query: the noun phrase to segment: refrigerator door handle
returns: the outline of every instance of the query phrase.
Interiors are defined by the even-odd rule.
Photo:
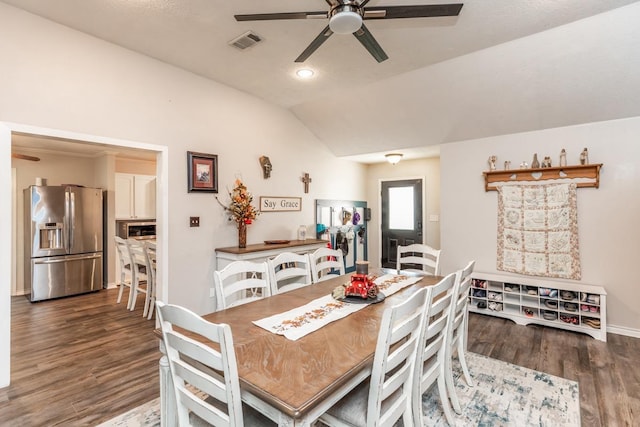
[[[92,255],[88,255],[73,257],[68,257],[52,259],[48,259],[34,260],[34,264],[50,264],[61,263],[78,260],[84,260],[97,259],[101,258],[101,254],[94,254]]]
[[[74,240],[75,220],[76,222],[75,213],[75,193],[69,189],[70,200],[69,205],[70,222],[69,223],[69,251],[71,253]]]

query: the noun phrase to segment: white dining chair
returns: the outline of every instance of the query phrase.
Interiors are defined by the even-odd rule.
[[[126,241],[129,251],[133,268],[132,269],[131,301],[129,309],[133,311],[137,302],[138,294],[144,294],[144,300],[143,317],[147,317],[151,302],[151,280],[149,280],[149,275],[148,260],[144,245],[141,241],[134,239],[127,239]]]
[[[473,387],[474,384],[469,371],[465,356],[468,327],[468,309],[469,291],[471,284],[471,275],[475,265],[475,261],[470,261],[464,269],[457,272],[452,302],[450,310],[445,361],[446,363],[445,369],[448,391],[451,402],[454,409],[457,413],[461,413],[461,407],[455,389],[455,385],[453,377],[452,364],[453,355],[457,352],[459,362],[460,362],[465,380],[469,387]]]
[[[156,278],[156,243],[151,241],[145,241],[144,246],[147,264],[146,263],[147,271],[148,288],[150,293],[148,314],[147,319],[152,319],[155,309],[156,294],[157,292],[156,288],[157,283]]]
[[[436,276],[440,274],[439,265],[440,253],[442,252],[424,244],[413,244],[406,246],[397,246],[397,256],[396,267],[399,273],[402,269],[404,271],[424,273]]]
[[[449,324],[450,306],[452,302],[454,289],[456,282],[456,273],[451,273],[432,287],[432,301],[426,312],[425,323],[418,346],[417,359],[413,376],[413,387],[414,391],[412,396],[413,414],[414,418],[413,425],[418,426],[423,426],[422,397],[437,381],[439,398],[447,421],[449,425],[455,425],[453,412],[448,399],[445,373],[446,361],[447,328]]]
[[[300,254],[289,252],[284,252],[272,258],[267,260],[270,276],[271,294],[274,295],[310,285],[312,283],[311,278],[311,272],[309,256],[306,254]]]
[[[426,287],[418,290],[405,300],[385,310],[383,314],[374,357],[371,377],[359,385],[318,419],[329,426],[392,427],[402,419],[404,426],[412,426],[413,419],[412,412],[412,380],[415,368],[417,350],[428,307],[431,300],[432,288]]]
[[[118,263],[120,276],[118,280],[117,285],[119,288],[117,300],[117,304],[121,302],[125,287],[129,289],[129,295],[127,301],[127,308],[131,307],[132,297],[132,286],[133,282],[132,277],[133,275],[131,257],[126,240],[115,235],[115,245],[118,257],[117,261]]]
[[[341,275],[345,274],[343,251],[327,248],[320,248],[310,254],[309,254],[311,265],[312,283],[317,283]]]
[[[228,325],[211,323],[186,308],[157,301],[157,314],[163,338],[163,342],[169,364],[169,370],[173,386],[179,426],[204,426],[205,422],[215,426],[275,426],[273,422],[247,405],[242,404],[237,366],[231,329]],[[204,341],[212,343],[218,347],[207,346]],[[169,425],[173,425],[172,420],[163,420]]]
[[[217,310],[220,310],[251,302],[258,299],[270,296],[271,291],[268,266],[266,262],[256,263],[248,261],[233,261],[222,269],[214,272],[215,297]]]

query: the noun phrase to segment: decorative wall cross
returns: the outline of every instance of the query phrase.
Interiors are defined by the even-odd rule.
[[[309,173],[304,173],[303,178],[302,176],[301,180],[304,184],[304,192],[307,193],[309,192],[309,185],[312,181],[312,180],[309,175]]]

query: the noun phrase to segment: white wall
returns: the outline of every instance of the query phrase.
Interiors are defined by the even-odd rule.
[[[368,206],[372,211],[372,218],[368,225],[368,256],[372,267],[379,267],[381,260],[381,203],[380,190],[382,181],[399,180],[413,178],[419,178],[423,180],[423,219],[425,238],[424,243],[436,248],[440,248],[440,222],[429,221],[429,215],[440,215],[440,163],[439,158],[425,158],[427,159],[403,160],[395,165],[383,163],[369,165],[367,171],[367,194]]]
[[[578,188],[578,213],[580,254],[582,270],[582,283],[604,286],[608,293],[608,319],[610,330],[640,336],[640,289],[635,268],[640,256],[640,145],[637,138],[640,133],[640,118],[626,119],[473,140],[443,145],[441,149],[441,188],[443,272],[447,273],[463,266],[471,259],[476,259],[476,271],[496,272],[497,192],[485,192],[482,172],[488,169],[487,159],[491,155],[497,155],[500,170],[505,160],[511,160],[512,168],[523,161],[531,162],[534,153],[538,152],[538,157],[551,156],[554,165],[558,165],[560,149],[566,148],[568,165],[579,164],[579,155],[584,147],[588,147],[590,163],[603,163],[600,178],[600,188]]]
[[[270,239],[294,237],[299,224],[314,224],[314,199],[365,199],[365,167],[352,162],[336,159],[291,113],[235,90],[82,34],[0,3],[0,53],[0,69],[3,77],[0,81],[0,121],[10,122],[168,147],[166,161],[167,176],[158,178],[167,189],[168,211],[159,213],[168,224],[166,261],[169,290],[164,299],[190,308],[201,313],[215,309],[209,295],[214,267],[214,248],[237,244],[237,230],[226,221],[223,211],[212,194],[187,193],[186,151],[218,154],[220,199],[227,203],[226,189],[231,187],[236,177],[241,176],[256,199],[260,196],[300,196],[303,201],[302,212],[264,213],[248,230],[248,244]],[[9,362],[8,353],[3,351],[9,346],[10,243],[7,238],[0,247],[1,319],[0,387],[7,383]],[[0,223],[10,224],[10,165],[7,132],[4,128],[0,156],[1,198]],[[269,156],[273,165],[272,178],[264,181],[258,159],[262,155]],[[309,172],[313,180],[308,194],[303,193],[302,172]],[[200,228],[189,228],[189,216],[201,216]]]

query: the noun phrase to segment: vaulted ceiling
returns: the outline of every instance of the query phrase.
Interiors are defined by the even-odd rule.
[[[338,156],[354,156],[396,150],[427,152],[429,148],[447,142],[639,115],[640,65],[637,24],[640,11],[637,0],[467,0],[458,17],[445,17],[365,20],[366,25],[390,59],[378,64],[353,35],[332,34],[302,65],[293,61],[327,25],[327,19],[302,19],[237,22],[235,14],[325,11],[338,0],[55,0],[2,0],[3,2],[83,32],[260,97],[269,102],[290,109]],[[263,41],[243,51],[229,45],[229,41],[249,31],[258,35]],[[365,7],[445,3],[431,0],[370,0]],[[313,69],[316,75],[306,81],[295,78],[295,72],[302,67]]]

